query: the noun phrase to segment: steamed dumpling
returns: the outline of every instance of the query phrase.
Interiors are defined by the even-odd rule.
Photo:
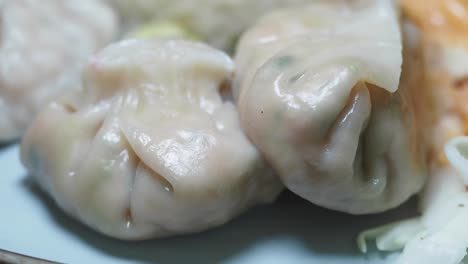
[[[256,145],[279,174],[283,182],[289,189],[313,203],[332,209],[355,214],[373,213],[383,211],[399,205],[422,188],[425,178],[423,138],[413,126],[418,113],[412,109],[411,100],[414,92],[399,86],[402,63],[402,47],[398,19],[391,1],[367,1],[323,1],[304,8],[280,10],[261,19],[253,28],[243,35],[237,50],[236,60],[238,68],[235,90],[242,124],[248,136]]]
[[[112,10],[98,1],[92,0],[69,1],[57,0],[2,0],[0,6],[0,142],[13,140],[20,137],[37,112],[54,96],[61,90],[65,88],[71,88],[79,77],[80,68],[88,56],[107,43],[112,39],[116,30],[116,21]]]
[[[218,48],[226,50],[231,50],[240,34],[261,15],[279,7],[296,6],[314,1],[315,0],[200,0],[196,1],[192,0],[106,0],[118,10],[127,28],[132,28],[133,26],[153,20],[158,21],[169,21],[177,24],[183,27],[193,35]]]
[[[272,201],[282,189],[282,185],[267,168],[257,150],[248,140],[241,130],[236,109],[233,104],[222,99],[221,89],[226,88],[235,66],[227,55],[202,44],[182,41],[147,40],[128,40],[109,46],[91,59],[84,72],[82,90],[49,104],[39,115],[27,133],[22,144],[22,161],[40,184],[64,210],[93,228],[107,235],[124,239],[142,239],[202,231],[222,224],[253,205]]]

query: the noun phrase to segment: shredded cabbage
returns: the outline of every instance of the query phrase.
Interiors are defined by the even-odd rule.
[[[453,166],[459,171],[464,180],[465,184],[468,184],[468,137],[459,137],[452,140],[446,145],[445,150],[448,159]]]
[[[368,240],[375,239],[377,248],[382,251],[392,251],[399,250],[403,249],[407,242],[423,230],[420,218],[413,218],[406,220],[400,221],[375,228],[370,229],[360,233],[357,239],[357,243],[359,248],[361,252],[366,253],[367,251],[367,246],[366,241]]]
[[[446,144],[445,151],[449,161],[454,168],[433,168],[428,185],[422,197],[421,204],[423,214],[420,218],[411,219],[364,231],[358,237],[358,246],[362,252],[367,252],[366,239],[376,239],[378,250],[391,251],[403,248],[402,255],[396,260],[396,264],[412,264],[416,263],[435,264],[459,264],[467,254],[468,242],[468,230],[466,226],[468,222],[468,193],[465,187],[468,181],[468,137],[459,137]]]

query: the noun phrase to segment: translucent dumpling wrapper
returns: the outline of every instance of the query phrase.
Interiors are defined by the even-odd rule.
[[[107,0],[107,2],[114,6],[121,15],[122,21],[124,26],[123,30],[128,30],[143,23],[150,21],[164,21],[176,24],[184,28],[184,30],[214,46],[228,51],[232,50],[239,35],[261,15],[280,7],[297,6],[308,3],[315,0],[206,0],[200,0],[196,1],[190,0]]]
[[[109,46],[91,59],[83,75],[83,86],[81,90],[50,103],[39,115],[24,138],[21,151],[22,161],[45,191],[49,193],[66,212],[93,228],[107,235],[123,239],[143,239],[196,232],[220,225],[257,203],[271,202],[283,188],[279,181],[268,168],[256,149],[249,141],[241,129],[236,108],[231,102],[222,101],[221,89],[228,87],[234,68],[232,60],[225,54],[202,44],[182,41],[153,39],[149,40],[128,40]]]
[[[116,19],[113,12],[109,7],[98,1],[92,0],[73,1],[53,0],[40,1],[34,0],[2,0],[0,4],[0,142],[14,140],[21,136],[38,111],[53,97],[66,88],[72,88],[80,76],[80,69],[86,61],[87,57],[112,40],[117,30]]]
[[[419,106],[412,103],[418,91],[404,85],[399,88],[402,63],[402,48],[398,17],[391,1],[322,1],[300,9],[286,9],[275,12],[263,18],[241,38],[236,57],[238,68],[234,87],[242,124],[248,136],[258,147],[289,189],[311,202],[332,209],[355,214],[361,214],[381,212],[399,205],[421,189],[425,180],[425,136],[419,133],[422,112]]]
[[[468,54],[468,2],[461,0],[401,0],[404,18],[403,22],[406,39],[407,55],[413,66],[408,68],[408,75],[419,76],[419,83],[412,84],[422,87],[430,100],[431,124],[427,127],[431,134],[430,176],[427,185],[421,195],[420,204],[421,217],[393,225],[388,229],[380,229],[381,232],[366,232],[362,235],[377,239],[378,249],[383,250],[403,249],[401,256],[396,260],[397,264],[425,263],[430,264],[459,264],[466,257],[468,246],[468,234],[466,226],[468,219],[468,148],[468,113],[467,109],[468,95],[468,65],[466,61]],[[378,241],[394,241],[384,244]]]

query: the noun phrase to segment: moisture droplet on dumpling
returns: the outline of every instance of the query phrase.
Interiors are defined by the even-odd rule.
[[[39,115],[27,133],[22,145],[22,161],[42,186],[65,211],[97,230],[107,235],[124,239],[142,239],[196,232],[221,225],[253,205],[273,201],[283,187],[264,163],[257,150],[248,140],[241,130],[236,109],[233,104],[222,100],[221,91],[231,77],[234,67],[232,60],[225,54],[202,44],[184,41],[151,39],[153,40],[128,40],[109,46],[91,59],[84,73],[83,89],[51,103]]]

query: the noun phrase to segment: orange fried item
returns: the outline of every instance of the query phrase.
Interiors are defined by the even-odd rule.
[[[434,142],[432,159],[436,159],[439,164],[448,164],[443,149],[446,142],[455,137],[468,134],[468,0],[401,0],[400,2],[405,20],[417,29],[418,34],[409,37],[417,40],[410,43],[410,49],[417,52],[413,54],[419,62],[419,71],[422,71],[422,85],[428,91],[430,98],[429,108],[434,115],[433,126],[434,126],[432,140]]]

